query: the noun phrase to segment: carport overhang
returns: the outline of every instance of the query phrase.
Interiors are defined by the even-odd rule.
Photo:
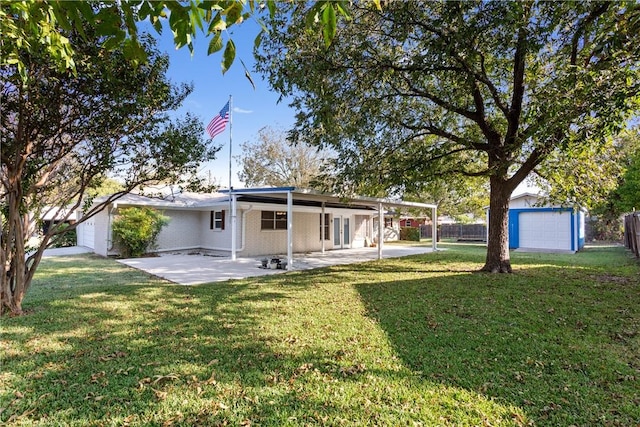
[[[287,268],[292,268],[294,264],[293,255],[293,204],[304,204],[310,206],[318,206],[321,210],[321,227],[324,227],[325,210],[326,206],[336,206],[348,208],[362,208],[377,211],[379,222],[378,231],[377,258],[382,260],[384,223],[384,209],[420,209],[425,210],[430,209],[432,213],[432,236],[437,236],[437,205],[434,204],[358,196],[345,197],[340,195],[320,192],[315,190],[295,187],[273,187],[269,188],[251,188],[220,190],[220,192],[228,194],[231,206],[231,259],[235,261],[237,254],[237,244],[236,240],[237,226],[237,207],[238,201],[252,200],[266,202],[276,202],[284,204],[286,200],[287,212]],[[437,251],[437,238],[432,238],[432,249]],[[322,252],[324,252],[324,238],[322,244]]]

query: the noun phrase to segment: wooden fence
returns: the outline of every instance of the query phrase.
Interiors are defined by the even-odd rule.
[[[635,254],[635,256],[640,258],[640,213],[633,213],[625,216],[624,225],[624,242],[625,246]]]

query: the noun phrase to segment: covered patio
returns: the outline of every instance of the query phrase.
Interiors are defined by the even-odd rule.
[[[286,264],[288,269],[296,269],[297,257],[294,261],[293,232],[293,206],[305,206],[319,208],[321,221],[320,228],[324,229],[325,208],[333,206],[348,206],[377,211],[378,224],[375,254],[376,259],[382,259],[384,250],[384,209],[391,209],[399,210],[410,209],[431,210],[432,218],[437,218],[437,205],[433,204],[357,196],[347,197],[294,187],[277,187],[275,188],[236,189],[219,191],[230,195],[231,229],[231,261],[237,260],[238,244],[236,240],[238,224],[238,202],[254,201],[274,203],[286,205],[287,231],[287,243]],[[431,251],[437,250],[437,240],[433,239]],[[433,234],[436,235],[437,222],[432,220]],[[320,254],[325,254],[325,243],[323,238]]]

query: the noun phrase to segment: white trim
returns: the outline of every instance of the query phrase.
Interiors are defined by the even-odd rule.
[[[235,194],[232,194],[231,197],[231,259],[236,261],[237,243],[237,199]]]
[[[377,252],[378,260],[382,260],[382,249],[384,238],[385,221],[383,208],[383,204],[379,202],[378,207],[378,237]]]
[[[324,254],[325,252],[325,225],[326,227],[325,220],[326,213],[325,210],[325,202],[323,201],[321,206],[320,229],[321,249],[321,253]],[[329,238],[330,236],[330,223],[329,225]]]
[[[287,194],[287,269],[293,269],[293,208],[293,195],[290,190]]]
[[[433,251],[437,251],[437,207],[433,207],[432,210],[432,247]]]

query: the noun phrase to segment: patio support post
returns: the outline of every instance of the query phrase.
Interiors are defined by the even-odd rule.
[[[293,208],[292,210],[293,202],[293,197],[291,189],[287,194],[287,269],[292,269],[293,265],[293,220],[292,222],[293,214]]]
[[[432,210],[432,247],[433,251],[437,251],[437,207],[433,207]]]
[[[325,252],[325,226],[326,228],[325,219],[325,203],[323,200],[321,207],[321,217],[320,221],[321,225],[321,230],[320,234],[321,242],[321,253],[324,254]]]
[[[383,207],[382,203],[378,203],[378,217],[379,221],[378,234],[378,244],[377,246],[378,260],[382,260],[382,250],[384,234],[385,221],[384,216]]]
[[[231,260],[236,260],[237,244],[237,196],[231,192]]]

